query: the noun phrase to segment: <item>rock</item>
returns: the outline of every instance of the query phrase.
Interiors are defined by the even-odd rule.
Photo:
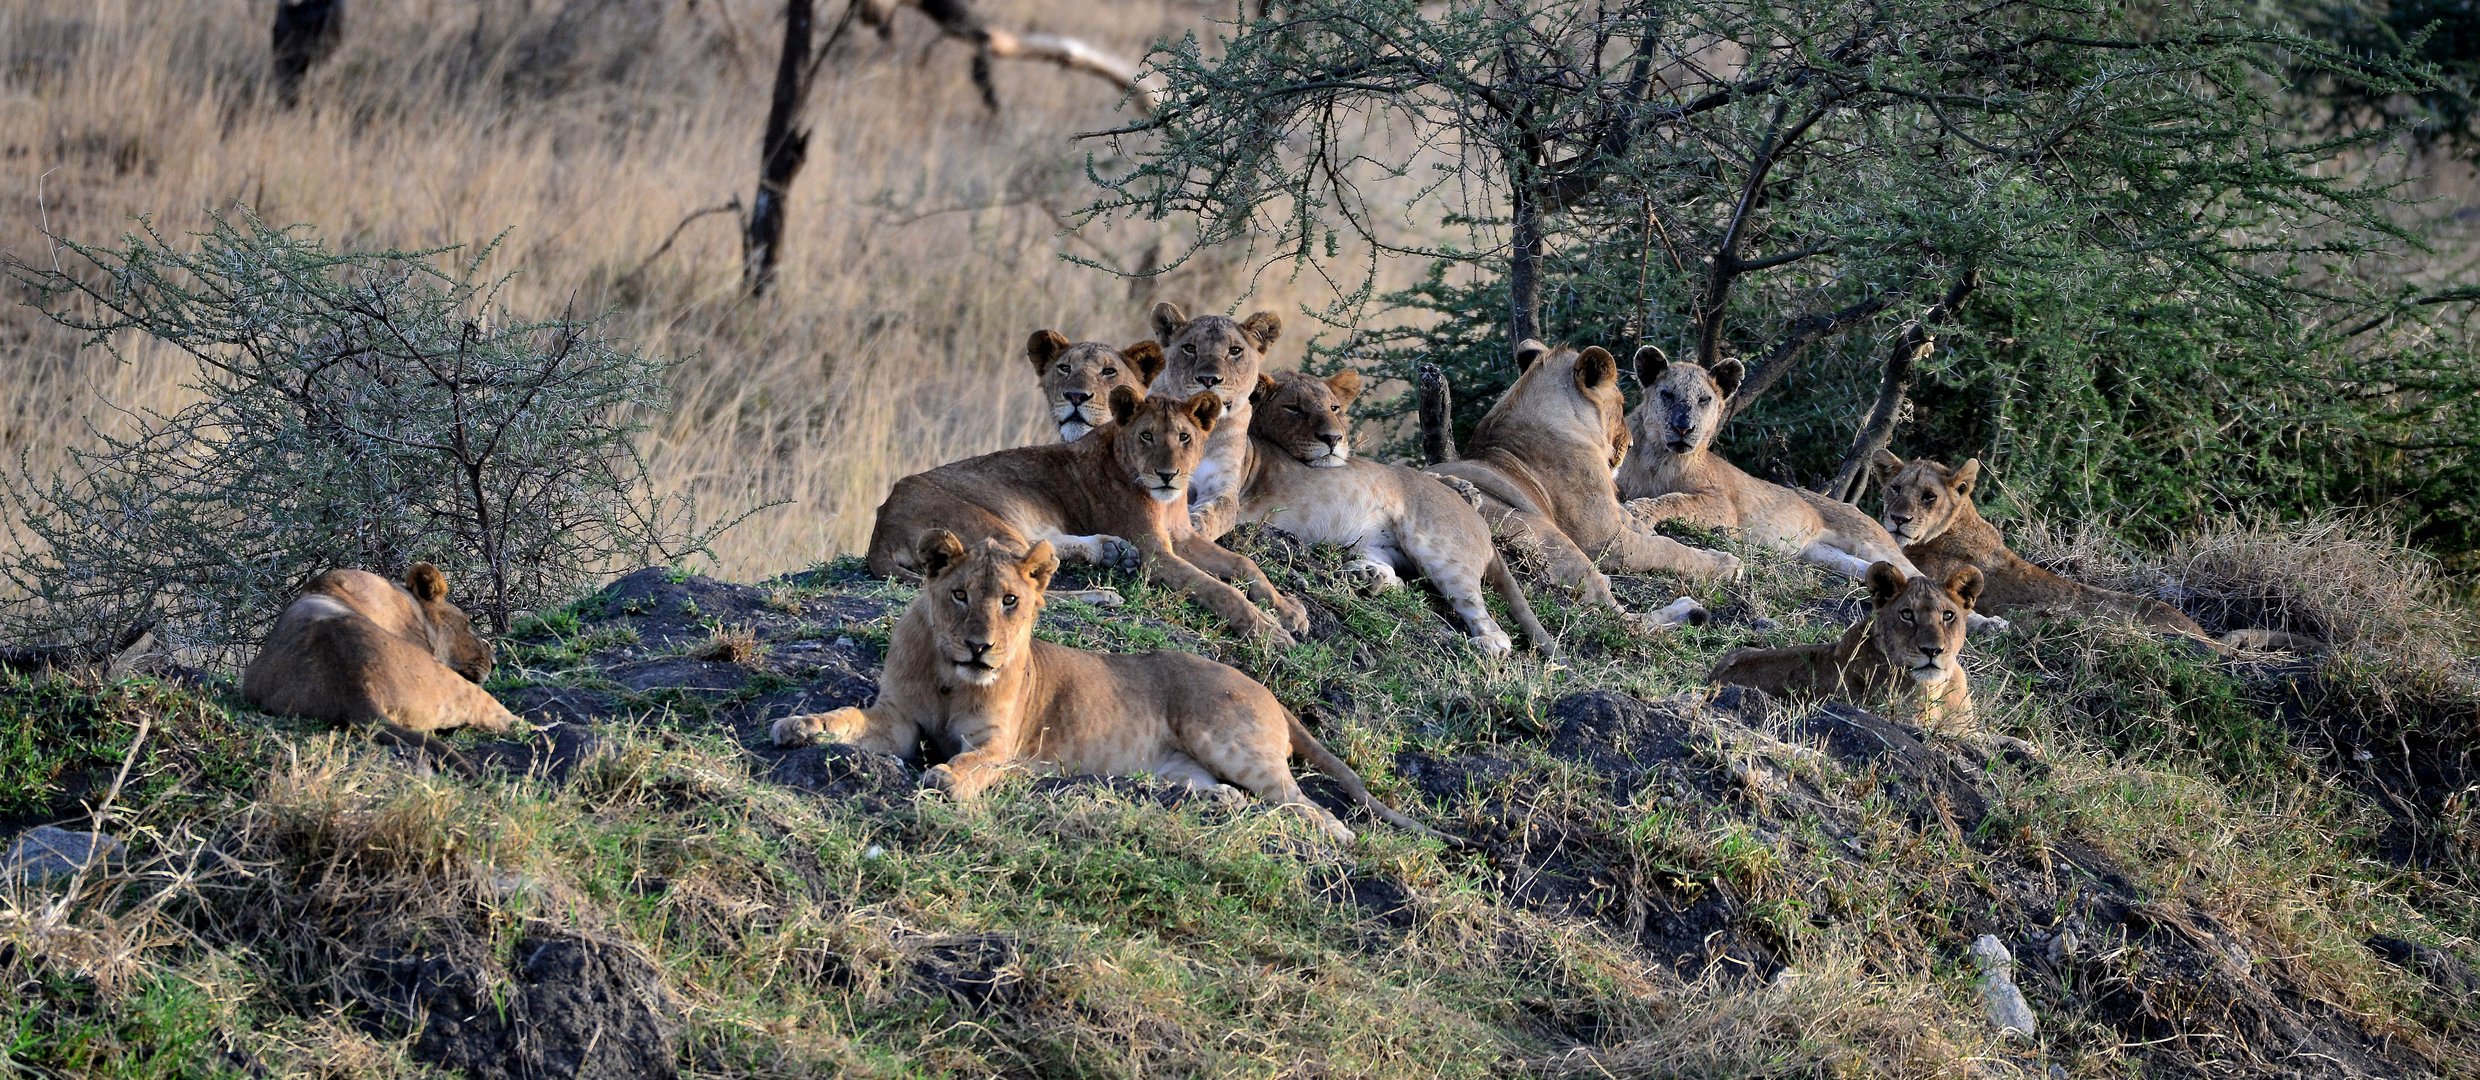
[[[1997,936],[1984,934],[1972,943],[1970,950],[1982,973],[1981,992],[1993,1025],[2005,1036],[2031,1039],[2037,1032],[2037,1019],[2012,977],[2013,959]]]
[[[2377,935],[2366,940],[2367,948],[2386,961],[2422,976],[2451,999],[2461,1001],[2480,995],[2480,973],[2451,953],[2396,937]]]
[[[478,947],[420,954],[390,953],[376,957],[365,991],[385,1016],[421,1027],[412,1048],[416,1058],[478,1080],[532,1080],[539,1077],[609,1080],[676,1077],[673,1044],[676,1008],[652,966],[623,948],[579,937],[546,935],[522,940],[502,979],[487,979],[488,953]]]
[[[5,856],[0,858],[0,877],[21,878],[39,883],[69,878],[83,869],[100,870],[118,861],[127,848],[123,842],[102,833],[74,831],[46,825],[38,827],[19,835],[10,845]]]
[[[1025,990],[1021,951],[1015,937],[1004,934],[973,934],[926,936],[904,943],[910,958],[911,985],[925,993],[942,994],[974,1009],[1017,1003]]]

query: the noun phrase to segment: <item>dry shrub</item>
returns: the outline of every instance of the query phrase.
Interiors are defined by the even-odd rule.
[[[2480,694],[2480,675],[2467,658],[2480,643],[2480,623],[2456,603],[2434,558],[2408,547],[2397,530],[2370,515],[2332,511],[2301,521],[2226,518],[2200,531],[2175,538],[2159,555],[2135,551],[2095,521],[2069,525],[2033,521],[2009,527],[2010,541],[2029,559],[2078,580],[2172,602],[2212,629],[2263,628],[2303,634],[2329,644],[2329,661],[2384,679],[2407,681],[2407,689],[2424,694]]]
[[[704,661],[728,663],[743,666],[754,665],[764,658],[765,650],[752,626],[744,624],[720,627],[714,630],[708,639],[691,651],[692,658]]]

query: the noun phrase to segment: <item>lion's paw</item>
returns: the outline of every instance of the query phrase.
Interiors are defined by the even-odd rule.
[[[1484,508],[1484,495],[1476,485],[1460,477],[1434,473],[1429,474],[1455,492],[1473,509],[1480,510]]]
[[[1352,582],[1359,591],[1372,594],[1398,587],[1403,583],[1393,566],[1370,559],[1357,559],[1341,568],[1341,574]]]
[[[1967,630],[1971,632],[1996,633],[2005,633],[2012,629],[2011,621],[2000,617],[1971,614],[1967,616]]]
[[[1488,633],[1472,636],[1469,640],[1472,647],[1482,655],[1494,658],[1504,657],[1513,654],[1513,640],[1504,630],[1494,630]]]
[[[1120,537],[1101,534],[1095,538],[1096,563],[1104,568],[1129,572],[1140,570],[1142,563],[1142,553],[1136,545]]]
[[[819,714],[800,714],[779,718],[770,728],[771,737],[775,745],[782,747],[796,747],[813,744],[826,730],[825,716]]]

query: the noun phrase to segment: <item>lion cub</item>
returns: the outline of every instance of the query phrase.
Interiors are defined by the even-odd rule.
[[[1123,385],[1142,393],[1164,366],[1162,346],[1149,340],[1120,349],[1098,342],[1071,343],[1056,331],[1045,329],[1032,334],[1026,353],[1035,371],[1046,406],[1062,441],[1074,441],[1110,420],[1108,403],[1111,391]]]
[[[1554,643],[1539,623],[1520,586],[1492,544],[1488,526],[1462,498],[1436,478],[1402,466],[1355,458],[1350,454],[1348,406],[1362,391],[1362,378],[1349,369],[1323,379],[1292,371],[1279,376],[1259,375],[1252,401],[1252,438],[1241,461],[1234,497],[1197,508],[1195,530],[1201,538],[1219,538],[1240,520],[1254,520],[1308,541],[1349,545],[1358,556],[1345,572],[1365,576],[1376,589],[1400,586],[1399,569],[1417,573],[1437,588],[1464,622],[1474,649],[1489,656],[1511,653],[1512,639],[1489,612],[1480,587],[1486,579],[1536,648],[1553,652]]]
[[[446,599],[448,587],[444,574],[427,562],[409,569],[402,586],[362,570],[331,571],[314,578],[287,608],[243,674],[240,691],[251,704],[268,712],[369,728],[374,738],[403,746],[470,772],[469,762],[429,733],[469,725],[494,733],[509,731],[517,719],[479,684],[494,662],[490,646],[472,631],[470,617]]]
[[[2319,646],[2311,638],[2263,629],[2237,629],[2216,639],[2186,614],[2163,602],[2069,580],[2013,553],[1993,525],[1979,514],[1971,497],[1981,468],[1976,458],[1953,470],[1925,458],[1908,463],[1882,449],[1871,462],[1871,471],[1883,490],[1883,525],[1904,544],[1907,555],[1926,572],[1934,574],[1971,566],[1985,576],[1988,584],[1984,604],[1995,613],[2068,611],[2130,618],[2156,630],[2178,634],[2224,648],[2312,650]]]
[[[1057,560],[1049,543],[986,538],[969,547],[953,533],[934,529],[922,537],[912,561],[922,571],[923,588],[895,626],[875,700],[869,707],[782,718],[770,730],[776,744],[790,747],[824,739],[918,761],[925,741],[948,756],[923,775],[923,783],[969,801],[1014,769],[1032,773],[1150,774],[1203,791],[1227,791],[1230,783],[1311,817],[1330,837],[1349,843],[1353,832],[1303,794],[1286,762],[1296,752],[1341,784],[1358,803],[1391,823],[1430,835],[1431,831],[1377,802],[1352,770],[1322,746],[1266,688],[1233,668],[1189,653],[1100,654],[1040,641],[1032,636]]]
[[[1956,732],[1969,728],[1974,718],[1968,683],[1960,658],[1968,616],[1983,591],[1980,571],[1965,566],[1940,581],[1927,576],[1907,576],[1889,562],[1872,563],[1865,575],[1873,603],[1872,615],[1851,627],[1835,643],[1776,648],[1740,647],[1724,657],[1707,679],[1712,683],[1747,686],[1778,694],[1855,697],[1888,692],[1917,702],[1921,726]]]
[[[1119,547],[1134,546],[1146,576],[1187,593],[1236,628],[1287,645],[1308,627],[1305,608],[1277,591],[1255,562],[1191,534],[1184,493],[1221,415],[1220,398],[1206,393],[1181,401],[1144,397],[1122,385],[1109,396],[1111,421],[1075,442],[1014,448],[953,463],[900,479],[879,509],[867,556],[871,573],[884,577],[909,577],[922,569],[913,562],[920,540],[933,529],[953,531],[973,542],[996,537],[1019,545],[1043,540],[1090,563],[1124,563]],[[1242,579],[1250,592],[1245,596],[1220,578]],[[1251,598],[1275,610],[1271,617],[1252,605]]]
[[[1623,459],[1629,441],[1616,360],[1600,347],[1554,349],[1530,339],[1517,345],[1514,358],[1521,372],[1514,384],[1486,414],[1461,459],[1432,465],[1427,471],[1457,479],[1477,489],[1482,515],[1502,539],[1539,546],[1554,578],[1586,599],[1626,616],[1602,570],[1633,572],[1662,570],[1707,580],[1736,577],[1740,560],[1728,554],[1688,546],[1644,529],[1620,504],[1611,472]],[[1656,628],[1678,621],[1657,616],[1648,620]],[[1673,605],[1665,611],[1694,611],[1691,603]]]
[[[1709,527],[1736,530],[1755,542],[1858,580],[1874,562],[1889,562],[1908,576],[1918,573],[1888,533],[1857,508],[1826,496],[1752,478],[1710,449],[1729,399],[1742,380],[1744,367],[1736,358],[1719,361],[1711,371],[1694,363],[1672,363],[1658,347],[1640,347],[1634,362],[1646,397],[1629,418],[1633,443],[1616,476],[1619,496],[1633,512],[1652,521],[1678,519]]]

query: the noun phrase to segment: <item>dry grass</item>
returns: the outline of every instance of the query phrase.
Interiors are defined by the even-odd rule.
[[[1047,434],[1020,352],[1034,328],[1117,341],[1144,336],[1143,309],[1158,294],[1210,309],[1243,302],[1287,311],[1324,298],[1273,273],[1253,292],[1243,267],[1209,260],[1139,283],[1063,262],[1063,251],[1123,267],[1141,266],[1161,236],[1132,228],[1064,238],[1061,213],[1083,202],[1084,146],[1070,136],[1123,119],[1106,84],[1039,65],[1001,65],[1002,114],[986,114],[965,75],[967,53],[907,13],[892,44],[856,34],[836,51],[814,97],[812,157],[791,201],[787,262],[776,295],[752,305],[738,294],[739,238],[724,214],[692,222],[665,255],[647,260],[688,213],[751,192],[780,5],[758,0],[682,5],[646,0],[485,5],[429,0],[359,9],[340,55],[314,73],[300,109],[281,110],[266,85],[264,5],[240,0],[164,5],[118,0],[76,6],[0,0],[0,251],[42,262],[45,233],[107,241],[144,214],[176,233],[239,201],[271,220],[311,222],[335,244],[429,246],[508,237],[494,268],[523,274],[506,298],[519,310],[610,310],[622,339],[687,360],[675,375],[676,410],[658,420],[646,447],[660,488],[701,493],[713,508],[780,501],[722,541],[719,570],[743,578],[807,564],[865,541],[871,511],[898,475]],[[102,398],[141,410],[176,406],[186,364],[154,350],[117,369],[23,307],[0,308],[0,364],[11,391],[0,415],[0,445],[47,471]],[[1193,5],[986,2],[995,23],[1077,34],[1128,55],[1207,18]]]

